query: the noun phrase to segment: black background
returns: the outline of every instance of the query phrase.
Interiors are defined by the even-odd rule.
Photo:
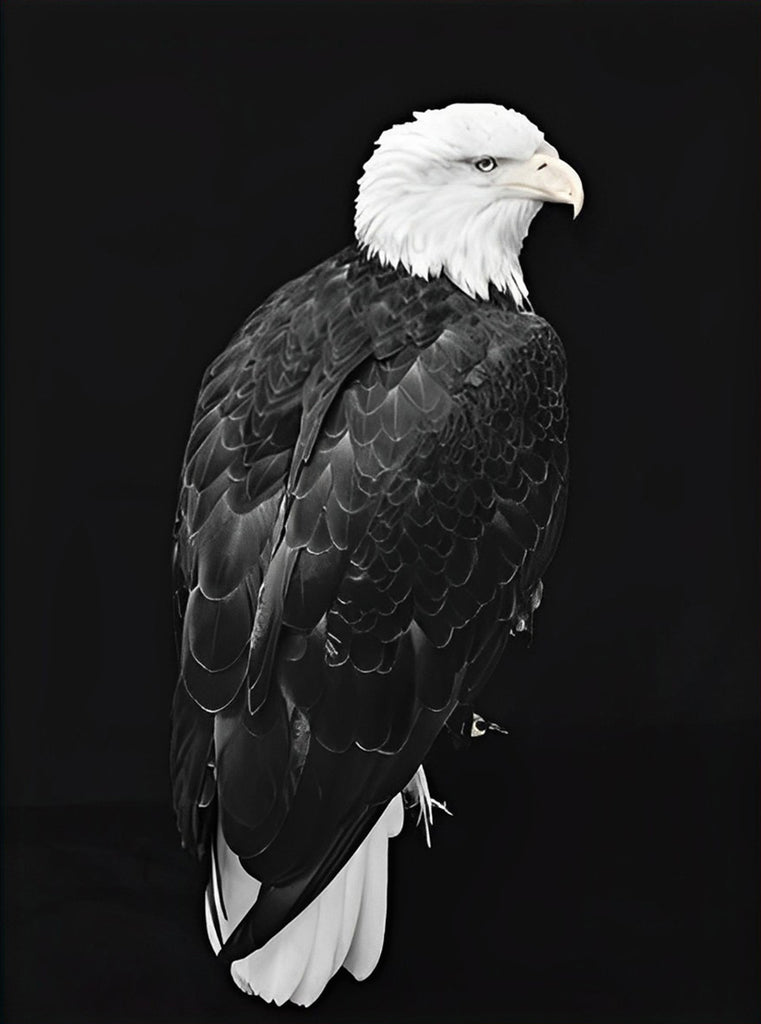
[[[5,596],[6,1008],[7,1024],[189,1024],[287,1020],[747,1024],[758,1019],[758,487],[758,5],[751,3],[495,3],[19,4],[5,4],[6,370]],[[175,672],[169,597],[170,536],[178,470],[201,373],[241,321],[270,291],[350,241],[354,183],[379,131],[416,110],[464,99],[504,102],[533,118],[584,179],[588,203],[576,224],[562,208],[546,208],[533,224],[523,263],[534,304],[564,338],[570,365],[572,488],[567,529],[547,583],[533,647],[508,653],[494,680],[487,708],[511,733],[484,739],[466,754],[437,753],[428,774],[455,817],[439,819],[431,852],[411,828],[393,845],[390,925],[381,967],[361,986],[342,976],[311,1011],[274,1010],[240,995],[210,957],[201,923],[201,875],[179,849],[168,804],[168,712]]]

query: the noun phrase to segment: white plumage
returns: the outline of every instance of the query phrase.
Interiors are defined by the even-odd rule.
[[[289,1000],[308,1007],[317,999],[336,972],[343,966],[358,980],[366,979],[377,965],[382,949],[385,932],[389,840],[400,832],[403,822],[403,801],[400,793],[390,802],[381,818],[351,859],[320,895],[300,914],[262,948],[231,965],[231,975],[241,990],[280,1005]],[[261,884],[246,873],[218,830],[217,852],[222,899],[212,870],[212,891],[224,941],[257,899]],[[209,940],[216,954],[221,947],[212,922],[211,908],[206,905],[206,918]]]
[[[483,155],[517,165],[537,154],[554,160],[558,153],[537,127],[522,114],[499,105],[485,104],[453,104],[443,109],[415,113],[415,120],[393,126],[382,133],[360,179],[356,204],[355,227],[358,240],[384,264],[401,265],[410,273],[429,279],[444,274],[468,295],[488,299],[490,285],[509,292],[520,308],[528,297],[519,260],[522,243],[543,200],[535,193],[521,191],[505,203],[506,189],[494,186],[499,174],[489,176],[473,172],[472,159]]]
[[[281,1005],[288,1001],[304,1006],[313,1004],[342,965],[359,981],[366,980],[377,966],[385,938],[388,880],[388,841],[398,835],[404,823],[404,802],[401,792],[389,803],[380,819],[350,860],[320,895],[262,948],[230,966],[235,984],[245,993]],[[246,873],[218,827],[215,848],[218,873],[212,867],[210,888],[206,895],[205,914],[208,938],[216,955],[221,947],[208,898],[212,898],[224,942],[260,895],[261,883]],[[411,804],[419,807],[418,822],[423,822],[428,846],[434,807],[449,812],[444,804],[432,798],[422,765],[404,791]]]

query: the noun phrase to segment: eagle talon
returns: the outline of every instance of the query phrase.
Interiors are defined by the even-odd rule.
[[[481,715],[474,713],[472,721],[470,734],[472,738],[478,738],[484,736],[487,731],[494,731],[506,735],[510,732],[495,723],[485,720]]]
[[[433,813],[434,807],[452,817],[452,813],[448,808],[445,802],[440,801],[431,796],[425,771],[421,765],[405,788],[403,792],[409,803],[418,807],[417,824],[423,823],[425,834],[426,844],[430,849],[431,843],[431,827],[433,823]]]

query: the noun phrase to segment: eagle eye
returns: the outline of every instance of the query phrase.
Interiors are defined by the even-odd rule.
[[[493,171],[497,166],[497,162],[492,156],[484,156],[475,161],[475,166],[477,170],[486,173]]]

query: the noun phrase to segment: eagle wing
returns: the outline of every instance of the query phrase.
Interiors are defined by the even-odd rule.
[[[188,452],[178,522],[177,566],[182,598],[181,676],[175,697],[173,767],[179,824],[187,843],[201,845],[199,808],[216,796],[225,837],[247,871],[264,882],[261,896],[224,946],[222,959],[238,959],[265,943],[321,891],[352,854],[394,795],[407,784],[457,704],[471,699],[499,657],[513,624],[530,616],[534,593],[554,549],[563,515],[566,474],[564,360],[560,343],[546,322],[496,303],[476,305],[445,283],[408,283],[335,273],[309,288],[306,301],[276,301],[255,319],[207,375]]]

